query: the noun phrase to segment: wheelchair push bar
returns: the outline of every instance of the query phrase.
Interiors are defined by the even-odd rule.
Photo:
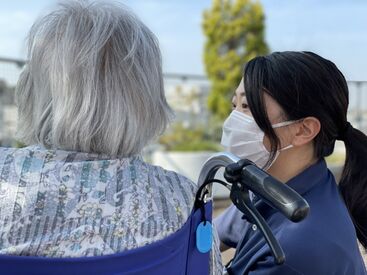
[[[243,160],[230,153],[222,152],[214,155],[205,162],[200,173],[198,181],[199,190],[196,198],[208,199],[211,195],[211,187],[208,183],[212,183],[219,168],[225,167],[224,177],[228,183],[223,183],[230,191],[230,197],[235,206],[244,214],[249,222],[256,224],[270,247],[276,264],[282,264],[285,260],[285,256],[283,250],[264,219],[253,204],[250,198],[249,191],[252,191],[255,195],[275,209],[281,212],[290,220],[294,222],[298,222],[304,219],[307,215],[309,211],[309,205],[299,194],[285,184],[280,182],[259,168],[251,161],[244,159]]]

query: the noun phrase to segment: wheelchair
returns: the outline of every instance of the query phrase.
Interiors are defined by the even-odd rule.
[[[307,216],[309,209],[307,202],[297,193],[286,185],[277,181],[250,161],[240,159],[231,153],[217,153],[207,160],[203,166],[198,181],[199,188],[196,195],[193,211],[183,227],[163,240],[135,249],[109,255],[86,257],[64,258],[0,255],[0,274],[25,274],[36,275],[50,274],[54,275],[89,274],[109,274],[120,275],[124,274],[139,275],[145,274],[160,275],[172,274],[176,275],[200,275],[209,274],[209,258],[212,241],[211,227],[212,215],[212,192],[211,188],[213,183],[221,183],[230,190],[230,198],[234,204],[252,223],[256,224],[271,249],[276,264],[283,264],[286,260],[282,249],[263,218],[252,204],[250,196],[251,192],[282,213],[289,219],[295,222],[299,222]],[[241,266],[241,250],[237,250],[225,273],[230,275],[235,274],[232,266]],[[220,167],[225,167],[224,177],[227,183],[214,178]]]

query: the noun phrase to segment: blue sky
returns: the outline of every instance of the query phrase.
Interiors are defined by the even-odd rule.
[[[311,50],[335,62],[349,80],[367,80],[367,1],[363,0],[271,0],[262,0],[266,16],[266,40],[272,51],[295,50]],[[164,72],[199,74],[205,73],[202,61],[202,55],[204,39],[201,28],[202,12],[211,5],[211,0],[120,0],[135,12],[155,33],[160,41],[163,56]],[[49,0],[18,0],[16,1],[3,1],[0,5],[0,56],[21,58],[25,58],[25,45],[24,40],[28,30],[37,16],[47,11],[57,1]]]

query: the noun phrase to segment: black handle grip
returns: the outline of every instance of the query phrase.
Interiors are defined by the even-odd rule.
[[[256,166],[254,165],[247,165],[242,169],[241,176],[241,183],[258,195],[266,202],[284,214],[289,219],[294,222],[298,222],[304,219],[307,215],[309,211],[309,205],[298,193],[285,184],[280,182]]]

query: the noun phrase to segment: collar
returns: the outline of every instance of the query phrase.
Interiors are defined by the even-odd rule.
[[[127,160],[144,162],[144,160],[142,154],[138,153],[130,156],[112,156],[105,154],[89,152],[85,152],[68,150],[55,148],[47,148],[40,144],[33,144],[35,145],[30,145],[27,147],[20,148],[22,149],[26,149],[30,151],[41,151],[44,153],[52,154],[56,156],[59,155],[76,155],[75,159],[79,161],[93,161],[106,160],[110,161],[117,160]],[[72,160],[74,159],[73,157]]]
[[[328,175],[328,171],[326,163],[324,159],[320,159],[317,163],[313,164],[302,172],[285,183],[299,194],[303,196],[311,190],[316,186],[324,182]],[[259,198],[255,199],[255,206],[265,219],[272,213],[277,211],[271,207],[266,203]]]
[[[302,196],[312,189],[317,185],[323,182],[324,182],[328,175],[328,171],[326,163],[324,159],[320,159],[318,162],[312,165],[296,176],[288,181],[286,184],[293,189]]]

